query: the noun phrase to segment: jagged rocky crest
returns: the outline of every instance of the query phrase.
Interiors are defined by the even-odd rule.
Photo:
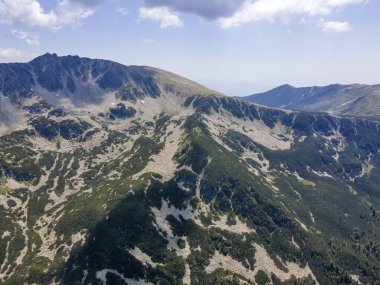
[[[18,117],[18,123],[13,125],[3,115],[0,142],[0,284],[312,284],[376,284],[380,278],[380,245],[378,241],[379,229],[380,137],[379,124],[375,121],[322,114],[287,111],[259,106],[229,98],[176,75],[148,67],[127,67],[113,62],[47,54],[28,63],[0,65],[0,88],[8,113]]]

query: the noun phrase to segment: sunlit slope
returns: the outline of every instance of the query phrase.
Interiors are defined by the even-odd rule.
[[[4,94],[21,117],[19,125],[9,124],[0,139],[0,279],[2,284],[265,284],[353,284],[358,280],[363,283],[375,284],[380,279],[379,234],[380,133],[378,123],[367,120],[312,113],[294,112],[258,106],[226,97],[175,75],[149,68],[131,67],[121,80],[123,85],[111,84],[120,70],[107,77],[107,89],[97,83],[111,67],[96,77],[92,60],[46,56],[40,70],[56,65],[63,66],[49,84],[54,86],[69,74],[75,74],[76,91],[72,93],[64,87],[53,92],[38,84],[26,95],[18,89]],[[22,71],[15,71],[18,80],[22,77]],[[93,79],[81,80],[86,74]]]

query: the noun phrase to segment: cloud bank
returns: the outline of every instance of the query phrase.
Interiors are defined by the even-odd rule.
[[[249,23],[263,21],[274,21],[278,19],[298,16],[307,17],[325,17],[334,13],[347,6],[365,4],[370,0],[144,0],[145,5],[138,10],[138,18],[145,20],[150,20],[158,22],[162,28],[173,26],[180,27],[184,25],[181,17],[181,13],[193,14],[207,20],[215,22],[223,29],[228,29],[241,26]],[[65,26],[79,24],[85,19],[93,14],[98,6],[105,3],[111,3],[115,0],[56,0],[55,5],[51,10],[45,10],[40,0],[0,0],[0,23],[17,24],[21,23],[31,27],[44,27],[56,31]],[[344,25],[332,20],[318,26],[323,30],[348,31],[353,26],[345,21]],[[119,7],[116,11],[122,15],[126,14],[127,10]]]
[[[193,0],[189,1],[167,0],[146,0],[145,2],[148,7],[160,7],[164,6],[169,7],[177,11],[187,13],[195,14],[206,19],[211,20],[215,20],[221,17],[226,17],[231,16],[241,7],[245,0]]]
[[[340,33],[349,31],[352,29],[352,25],[351,24],[347,22],[331,21],[326,21],[322,19],[319,21],[317,26],[323,30],[323,31],[327,32]]]
[[[146,19],[159,22],[161,27],[162,28],[166,28],[171,26],[176,27],[182,27],[183,23],[181,19],[179,18],[178,14],[167,7],[147,8],[143,7],[139,9],[139,18],[142,19]]]
[[[24,41],[29,45],[38,45],[39,43],[39,36],[25,31],[19,30],[12,30],[11,33],[14,37]]]
[[[346,6],[365,3],[369,0],[211,0],[207,1],[201,0],[184,1],[172,0],[145,0],[146,5],[149,9],[165,7],[174,11],[185,13],[194,14],[208,20],[216,21],[222,29],[227,29],[237,27],[253,22],[264,21],[274,21],[278,18],[284,17],[288,18],[294,16],[325,16],[333,13]],[[335,29],[332,27],[338,25],[332,21],[331,24],[326,24],[328,29]],[[347,25],[340,25],[341,30],[349,30]]]
[[[13,48],[0,48],[0,58],[1,62],[11,62],[20,60],[21,61],[29,60],[35,57],[36,55],[32,53],[20,51],[20,50]]]
[[[86,18],[93,14],[94,10],[89,7],[84,5],[85,1],[75,1],[63,0],[59,1],[55,8],[50,11],[46,11],[40,3],[36,0],[0,0],[0,23],[14,24],[15,23],[21,23],[31,27],[44,27],[53,30],[60,30],[63,26],[71,24],[79,24],[81,20]]]
[[[285,17],[299,15],[313,16],[322,15],[329,15],[338,9],[348,5],[364,3],[367,0],[291,0],[259,0],[255,1],[246,1],[238,11],[231,17],[223,18],[219,19],[219,23],[222,28],[230,28],[240,26],[247,23],[259,21],[272,21],[279,17]]]

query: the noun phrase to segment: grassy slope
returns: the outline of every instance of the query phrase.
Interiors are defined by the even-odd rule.
[[[232,222],[237,215],[256,230],[257,234],[235,234],[215,229],[201,227],[190,220],[168,219],[174,232],[188,240],[192,252],[187,259],[191,269],[193,284],[237,284],[237,277],[226,271],[220,270],[208,275],[204,270],[216,250],[223,252],[242,262],[247,258],[254,264],[254,249],[251,242],[263,244],[273,258],[278,255],[284,260],[310,265],[321,284],[350,284],[349,273],[358,273],[369,283],[379,279],[379,222],[378,213],[365,202],[366,195],[373,201],[377,201],[376,185],[379,179],[377,170],[370,177],[350,186],[358,190],[357,197],[350,192],[341,168],[356,164],[350,157],[349,153],[356,152],[359,156],[375,138],[359,141],[355,150],[351,145],[342,156],[340,162],[326,166],[324,160],[330,153],[319,154],[321,141],[317,138],[311,138],[304,144],[297,145],[290,151],[271,151],[255,143],[243,135],[226,133],[224,141],[231,141],[232,153],[212,139],[200,112],[188,118],[184,126],[185,138],[175,158],[180,165],[191,167],[194,172],[178,171],[173,179],[164,183],[156,179],[160,177],[149,174],[134,182],[131,177],[143,169],[152,155],[158,153],[163,146],[159,142],[160,134],[170,118],[162,116],[155,124],[154,138],[140,137],[126,156],[130,159],[121,165],[124,157],[98,165],[90,164],[88,171],[82,174],[86,187],[82,190],[93,189],[91,195],[82,191],[70,197],[65,205],[65,213],[55,228],[59,238],[56,245],[63,241],[69,242],[71,235],[84,228],[88,229],[90,234],[84,246],[73,246],[74,253],[67,263],[63,260],[64,252],[60,252],[52,262],[44,258],[37,258],[30,244],[28,256],[8,284],[23,284],[27,278],[28,282],[44,283],[57,276],[62,277],[65,283],[72,284],[83,279],[83,270],[88,270],[87,280],[97,284],[96,272],[105,268],[111,268],[123,273],[126,278],[146,278],[155,283],[168,284],[181,284],[184,273],[185,260],[167,249],[167,242],[153,225],[152,207],[161,207],[161,197],[179,209],[191,205],[195,208],[203,203],[210,204],[211,213],[202,219],[205,224],[220,213],[228,214]],[[39,180],[42,171],[34,165],[45,166],[51,173],[46,185],[33,193],[19,190],[16,194],[21,200],[30,199],[28,213],[28,226],[33,225],[48,202],[47,192],[56,177],[60,177],[55,190],[58,194],[78,169],[78,161],[82,159],[89,162],[113,144],[118,144],[128,139],[127,135],[110,131],[108,138],[102,146],[90,152],[82,149],[70,154],[44,152],[39,161],[35,161],[22,132],[2,139],[2,165],[16,173],[19,180],[25,179],[33,183]],[[281,189],[281,195],[276,195],[262,177],[253,175],[240,160],[239,154],[248,144],[260,149],[271,164],[273,183]],[[7,217],[5,209],[0,209],[3,231],[7,230],[15,234],[11,245],[15,256],[23,239],[20,227],[14,222],[20,217]],[[156,267],[144,266],[127,251],[137,246],[151,256],[154,262],[163,264]],[[285,161],[290,171],[297,171],[307,181],[315,183],[312,187],[281,171],[280,164]],[[327,170],[339,179],[332,179],[311,174],[306,171],[306,165],[322,171]],[[106,175],[115,169],[119,169],[122,175],[119,180],[110,180]],[[200,200],[194,199],[197,179],[201,174],[203,178],[200,184]],[[41,242],[34,231],[28,233],[29,240],[38,246]],[[0,245],[0,257],[3,261],[7,239],[2,239]],[[185,192],[178,186],[177,181],[186,181],[191,192]],[[311,231],[306,231],[295,221],[296,217],[302,220]],[[76,159],[66,177],[62,175],[66,173],[71,156]],[[16,166],[9,163],[9,157],[18,157]],[[292,236],[300,246],[300,250],[291,245]],[[23,154],[19,156],[18,144],[24,145]],[[308,211],[314,214],[316,221],[315,226]],[[373,162],[378,167],[380,159],[376,156]],[[232,106],[228,106],[231,112],[240,113]],[[296,284],[310,284],[307,279]],[[207,108],[211,104],[198,105]],[[268,116],[268,125],[273,120]],[[299,200],[294,190],[301,195]]]

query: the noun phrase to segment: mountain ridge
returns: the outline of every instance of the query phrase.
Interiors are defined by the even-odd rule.
[[[88,64],[77,65],[78,59],[68,58],[69,70],[49,66],[60,65],[59,61],[41,65],[37,77],[47,70],[57,72],[51,77],[42,76],[42,83],[50,88],[63,85],[58,91],[50,92],[40,86],[30,93],[28,84],[20,87],[18,79],[29,77],[19,65],[7,78],[9,95],[14,97],[9,104],[22,115],[23,124],[0,135],[0,284],[227,284],[324,285],[370,283],[376,284],[380,278],[380,246],[378,239],[380,232],[380,132],[379,123],[363,118],[274,109],[211,93],[186,80],[187,86],[176,77],[154,79],[126,72],[116,73],[102,81],[107,72],[99,68],[90,69]],[[97,71],[94,82],[105,82],[104,89],[96,89],[97,101],[87,104],[79,104],[80,91],[85,90],[89,80],[84,80],[93,70]],[[75,72],[75,93],[65,87],[67,75]]]
[[[25,85],[17,86],[10,86],[14,89],[18,87],[25,90],[21,90],[27,92],[28,85],[34,85],[38,84],[49,91],[54,92],[65,88],[72,93],[76,90],[73,82],[61,82],[62,78],[54,78],[54,72],[69,72],[73,78],[67,78],[72,81],[74,77],[78,77],[84,81],[88,80],[87,76],[93,76],[97,77],[101,76],[96,83],[103,89],[119,89],[123,84],[123,76],[133,80],[138,80],[143,77],[147,78],[160,75],[169,78],[174,77],[176,81],[195,86],[205,93],[218,94],[218,93],[187,79],[170,72],[161,69],[144,66],[135,66],[137,65],[128,66],[112,61],[99,59],[81,58],[77,56],[66,56],[60,57],[55,54],[47,53],[34,59],[27,63],[18,63],[14,64],[10,63],[0,65],[3,70],[3,77],[4,77],[4,69],[9,69],[8,72],[10,73],[19,67],[24,67],[21,71],[28,79]],[[1,92],[6,93],[7,91],[6,86],[15,82],[9,82],[5,83],[3,79],[1,82],[2,87]],[[87,72],[91,72],[91,74],[81,74],[81,69]],[[133,78],[133,75],[141,77],[141,78]],[[112,82],[110,76],[115,76]],[[106,82],[107,78],[111,81]],[[117,70],[118,74],[112,74],[116,72]],[[50,74],[46,74],[49,70]],[[30,74],[34,72],[38,74]]]
[[[68,56],[60,57],[55,54],[47,53],[26,63],[14,63],[0,64],[0,94],[1,106],[0,123],[14,125],[25,125],[26,121],[25,114],[18,109],[36,111],[32,104],[52,105],[63,108],[72,109],[83,106],[100,104],[108,93],[117,93],[118,97],[128,98],[135,101],[139,99],[152,96],[156,97],[168,93],[186,96],[186,94],[215,95],[221,96],[221,94],[175,74],[157,68],[137,66],[126,66],[112,61],[84,58],[76,56]],[[29,99],[34,97],[35,92],[41,102],[37,103]],[[21,107],[15,109],[15,104]]]
[[[285,84],[266,92],[251,95],[239,98],[245,101],[264,105],[274,107],[313,112],[321,112],[345,115],[366,116],[376,116],[380,115],[380,84],[375,85],[355,84],[333,84],[326,86],[301,87],[297,88],[287,84]]]

